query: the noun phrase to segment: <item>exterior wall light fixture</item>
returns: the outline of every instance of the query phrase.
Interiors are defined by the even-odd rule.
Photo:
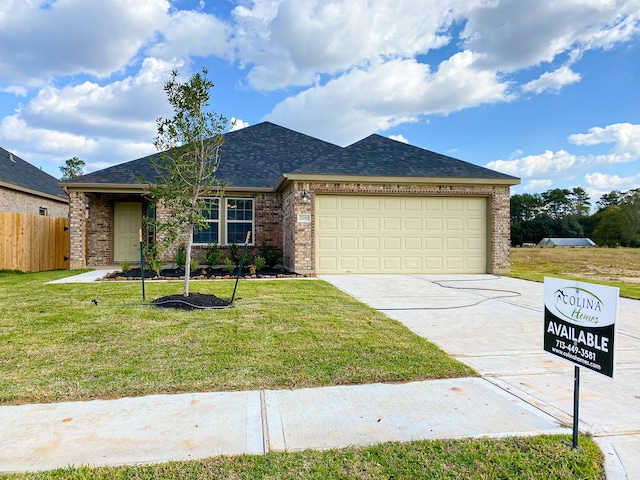
[[[308,194],[305,189],[300,195],[300,199],[301,198],[303,203],[308,203],[310,198],[309,194]]]

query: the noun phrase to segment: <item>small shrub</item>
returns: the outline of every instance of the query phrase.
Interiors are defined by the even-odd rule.
[[[191,272],[195,272],[198,268],[199,267],[199,263],[198,259],[194,258],[191,258],[190,261],[190,268]]]
[[[162,268],[162,263],[160,259],[160,250],[157,244],[152,245],[147,247],[144,252],[146,261],[149,267],[159,276]]]
[[[207,252],[205,256],[205,264],[212,268],[214,268],[220,264],[221,256],[222,258],[222,253],[219,248],[217,244],[211,244],[209,247]]]
[[[275,247],[271,245],[266,244],[262,244],[259,249],[259,254],[265,261],[266,265],[270,268],[274,267],[281,261],[283,254],[282,250]]]
[[[176,250],[175,254],[174,255],[174,260],[178,268],[184,268],[186,264],[186,245],[184,244],[180,244]]]
[[[229,257],[225,257],[224,261],[225,269],[228,273],[232,273],[235,267],[235,263]]]
[[[262,256],[258,255],[259,256],[256,256],[253,262],[255,266],[256,271],[260,271],[261,270],[266,266],[266,262],[264,258]]]
[[[232,262],[237,266],[240,262],[240,251],[239,247],[237,243],[233,242],[229,247],[229,255]]]
[[[131,261],[127,260],[124,260],[120,262],[120,265],[122,272],[126,273],[130,271],[131,269]]]

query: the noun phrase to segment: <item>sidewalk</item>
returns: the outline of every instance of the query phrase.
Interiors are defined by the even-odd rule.
[[[74,465],[111,465],[193,459],[219,455],[260,454],[270,451],[290,451],[373,444],[388,441],[407,441],[418,439],[569,433],[557,420],[480,378],[462,378],[391,385],[381,384],[288,390],[159,395],[103,401],[74,402],[0,407],[0,472],[43,470]]]

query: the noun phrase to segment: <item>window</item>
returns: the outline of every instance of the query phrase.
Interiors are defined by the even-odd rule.
[[[39,210],[39,215],[42,216],[47,216],[48,214],[48,209],[44,207],[40,207]]]
[[[217,199],[203,199],[208,207],[202,212],[207,219],[208,225],[206,228],[194,232],[193,240],[194,244],[215,244],[228,245],[233,243],[240,244],[244,244],[248,230],[251,231],[253,238],[254,222],[254,213],[253,211],[254,203],[252,198],[226,198],[222,203],[224,209],[221,213],[221,202]],[[249,244],[253,244],[253,239],[252,237]]]
[[[227,240],[227,244],[235,243],[240,244],[244,244],[246,239],[247,232],[254,232],[253,223],[253,199],[233,199],[231,198],[226,200]],[[250,242],[253,243],[253,237]]]
[[[220,230],[219,199],[204,199],[206,207],[203,211],[203,215],[207,220],[208,226],[200,230],[195,231],[194,234],[193,242],[197,244],[209,244],[211,243],[218,244],[220,236],[219,233]]]

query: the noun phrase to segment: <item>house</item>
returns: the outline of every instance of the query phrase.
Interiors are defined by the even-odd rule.
[[[539,247],[553,248],[556,247],[592,247],[596,246],[595,242],[588,238],[544,238],[536,245]]]
[[[64,190],[60,187],[57,179],[32,165],[10,152],[0,147],[0,212],[12,212],[32,214],[55,217],[68,217],[68,197]]]
[[[212,242],[223,246],[244,241],[247,230],[252,232],[251,245],[269,244],[283,249],[283,264],[287,269],[306,274],[342,273],[495,273],[508,271],[510,267],[510,186],[520,183],[517,178],[374,134],[347,147],[343,148],[268,122],[225,133],[217,176],[226,183],[223,199],[211,201],[212,209],[208,228],[194,234],[195,254]],[[61,184],[70,196],[71,268],[102,265],[139,258],[139,237],[143,216],[149,214],[160,218],[166,213],[159,207],[155,213],[143,187],[136,179],[142,176],[152,182],[156,177],[148,156],[66,181]]]

